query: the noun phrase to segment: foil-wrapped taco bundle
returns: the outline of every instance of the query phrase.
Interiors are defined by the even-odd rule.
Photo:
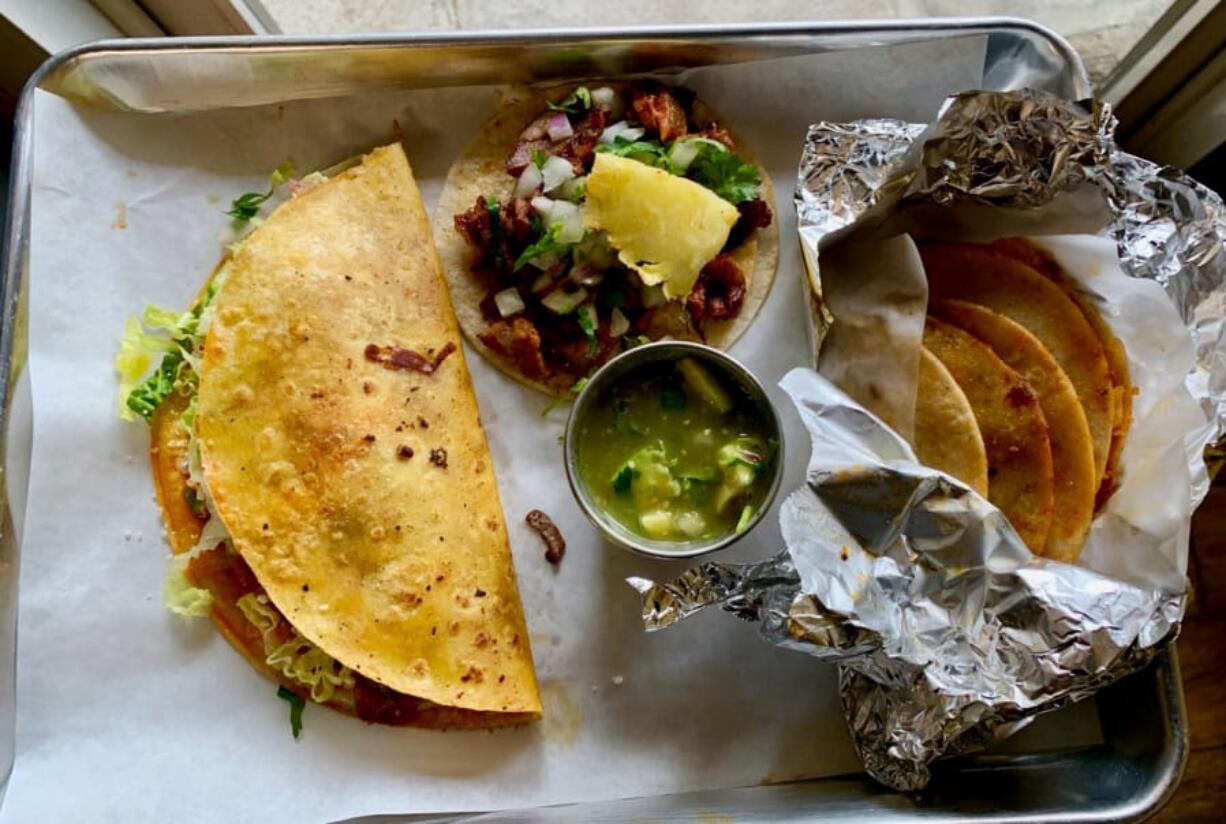
[[[1023,92],[968,92],[948,99],[931,125],[882,120],[815,124],[807,134],[795,198],[810,285],[817,371],[798,367],[782,381],[813,439],[806,485],[787,498],[780,515],[786,550],[755,565],[702,564],[668,584],[636,579],[647,629],[657,630],[712,604],[758,624],[764,640],[838,664],[844,712],[868,773],[898,791],[923,788],[934,759],[984,746],[1015,731],[1038,715],[1077,701],[1148,663],[1177,634],[1185,604],[1190,514],[1209,490],[1205,451],[1226,433],[1226,216],[1221,199],[1182,173],[1129,155],[1113,143],[1114,119],[1105,105]],[[1076,563],[1061,563],[991,502],[986,488],[926,466],[916,457],[917,390],[914,364],[927,337],[925,264],[912,239],[982,242],[1021,234],[1067,271],[1072,290],[1126,349],[1131,429],[1112,449],[1119,463],[1117,478],[1102,486]],[[850,377],[866,375],[878,384],[866,387]]]

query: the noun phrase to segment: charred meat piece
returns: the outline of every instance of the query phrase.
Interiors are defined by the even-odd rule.
[[[491,225],[491,218],[489,206],[484,196],[478,196],[474,205],[467,210],[454,216],[454,224],[457,231],[472,247],[484,255],[492,240]]]
[[[632,94],[631,109],[636,119],[650,132],[657,134],[662,142],[666,143],[687,134],[687,119],[685,110],[674,94],[662,86],[637,88]]]
[[[546,368],[541,349],[541,339],[540,334],[534,324],[526,318],[517,316],[509,320],[502,320],[494,323],[486,330],[478,335],[479,339],[493,351],[515,361],[524,376],[533,379],[540,379],[546,376]]]
[[[725,251],[734,249],[741,245],[756,229],[765,228],[770,225],[773,219],[773,213],[769,205],[760,197],[737,204],[739,216],[730,233],[724,247]]]
[[[545,558],[550,563],[556,566],[560,564],[565,552],[566,544],[561,532],[548,515],[539,509],[533,509],[527,515],[525,520],[532,529],[538,532],[546,546]]]
[[[500,208],[499,212],[501,228],[511,243],[512,248],[516,251],[521,251],[530,243],[533,229],[533,212],[530,200],[526,198],[514,198]]]
[[[704,267],[693,289],[686,299],[686,308],[695,322],[726,320],[737,317],[743,304],[746,290],[746,282],[743,272],[730,255],[720,254]]]
[[[472,268],[487,276],[497,285],[514,281],[513,265],[520,252],[530,244],[534,228],[533,213],[529,199],[515,198],[504,204],[490,203],[482,196],[478,196],[473,207],[455,216],[454,223],[457,230],[479,255]]]
[[[400,726],[412,723],[419,714],[431,706],[430,702],[408,695],[399,693],[360,674],[355,674],[354,698],[356,714],[361,720],[372,723]]]
[[[599,136],[606,125],[607,115],[603,109],[594,109],[582,120],[574,126],[574,134],[555,145],[549,150],[550,154],[570,160],[576,175],[584,175],[590,170]]]

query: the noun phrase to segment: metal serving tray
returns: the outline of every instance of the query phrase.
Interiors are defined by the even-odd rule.
[[[1092,92],[1080,58],[1061,37],[1035,24],[1016,19],[978,19],[514,32],[475,32],[305,38],[206,38],[109,41],[75,48],[49,59],[30,80],[17,110],[11,178],[0,269],[0,402],[4,411],[0,450],[4,458],[0,512],[0,766],[6,788],[13,758],[17,572],[31,445],[31,397],[25,369],[30,202],[33,161],[33,90],[42,89],[73,101],[120,111],[153,112],[197,110],[342,95],[380,88],[435,87],[635,72],[752,61],[830,51],[977,35],[986,37],[985,89],[1041,88],[1077,100]],[[761,821],[848,820],[1068,821],[1097,822],[1136,820],[1155,810],[1175,789],[1187,752],[1186,724],[1176,656],[1167,652],[1148,669],[1100,693],[1095,699],[1103,735],[1101,745],[1039,754],[985,754],[942,762],[928,791],[916,797],[891,793],[862,776],[521,811],[474,812],[456,816],[381,817],[369,820],[616,821],[655,819]]]

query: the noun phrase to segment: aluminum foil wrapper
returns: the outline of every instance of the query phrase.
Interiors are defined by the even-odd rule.
[[[802,367],[783,380],[815,443],[805,485],[785,500],[780,517],[786,549],[773,559],[753,565],[701,564],[670,583],[630,579],[641,595],[647,629],[659,630],[712,604],[758,624],[764,640],[838,664],[843,707],[856,746],[870,775],[893,789],[911,791],[926,786],[934,759],[984,746],[1015,731],[1038,715],[1081,699],[1147,664],[1177,634],[1187,598],[1184,586],[1127,582],[1084,568],[1033,557],[997,509],[959,483],[917,463],[908,443],[820,374]],[[1185,385],[1210,425],[1193,438],[1190,463],[1200,461],[1199,446],[1219,443],[1226,428],[1226,214],[1221,199],[1182,173],[1126,154],[1113,141],[1114,120],[1106,106],[1026,92],[969,92],[948,99],[930,126],[885,120],[814,124],[807,135],[796,194],[799,225],[814,290],[813,322],[819,347],[831,318],[821,299],[819,251],[835,240],[904,206],[978,204],[1039,211],[1064,194],[1091,192],[1109,217],[1099,233],[1114,238],[1125,274],[1154,281],[1165,290],[1191,335],[1196,358]],[[1185,499],[1194,507],[1206,492],[1202,466]]]

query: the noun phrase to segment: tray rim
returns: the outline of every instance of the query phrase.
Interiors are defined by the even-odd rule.
[[[30,205],[34,145],[32,123],[35,94],[51,76],[81,59],[114,53],[215,52],[271,52],[302,49],[351,50],[394,47],[425,48],[456,46],[537,46],[576,41],[637,42],[674,39],[711,39],[800,36],[847,36],[878,33],[896,38],[893,42],[913,42],[969,34],[1021,30],[1045,40],[1071,69],[1070,83],[1081,98],[1091,95],[1093,88],[1081,58],[1064,37],[1040,23],[1013,16],[988,16],[908,19],[815,21],[699,25],[414,31],[389,34],[356,34],[104,39],[72,46],[48,58],[30,77],[20,95],[13,122],[13,148],[3,234],[0,238],[0,409],[5,425],[0,428],[0,456],[8,449],[8,418],[16,382],[25,364],[14,364],[14,330],[28,270]],[[1140,820],[1154,813],[1174,794],[1186,763],[1189,746],[1177,655],[1172,645],[1132,679],[1153,678],[1167,733],[1161,762],[1141,793],[1095,811],[1068,810],[1067,820],[1105,822]],[[1010,815],[977,817],[916,807],[914,817],[966,821],[1026,821],[1053,820],[1051,816]],[[1031,761],[1029,756],[998,756],[964,759],[972,771],[1008,769],[1010,762]],[[861,774],[814,779],[803,783],[867,781]],[[0,806],[11,774],[12,764],[0,778]],[[453,816],[427,816],[432,820],[449,819]],[[15,539],[19,562],[21,537]],[[883,815],[898,816],[897,809]],[[15,680],[15,660],[10,678]]]

